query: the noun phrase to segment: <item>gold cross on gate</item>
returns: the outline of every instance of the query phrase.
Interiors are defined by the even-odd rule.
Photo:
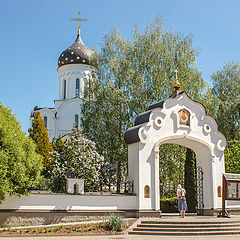
[[[78,12],[78,16],[79,16],[78,18],[71,18],[71,21],[78,21],[78,30],[80,30],[81,26],[81,22],[83,21],[87,22],[89,20],[87,19],[80,18],[80,14],[80,12]]]
[[[178,70],[177,69],[173,71],[176,73],[176,80],[178,80]]]
[[[173,71],[177,74],[176,75],[174,86],[176,93],[177,94],[178,89],[179,91],[180,86],[180,82],[178,80],[178,70],[177,69]]]

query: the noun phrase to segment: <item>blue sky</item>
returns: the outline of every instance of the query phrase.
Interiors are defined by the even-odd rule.
[[[184,35],[193,34],[194,38],[194,47],[200,51],[197,61],[197,66],[202,73],[204,79],[209,82],[211,73],[216,72],[226,63],[232,61],[239,61],[240,55],[240,33],[239,29],[240,21],[240,0],[147,0],[74,0],[0,0],[0,45],[1,49],[0,62],[0,100],[3,104],[11,109],[21,123],[25,132],[29,127],[29,118],[31,110],[37,105],[41,107],[53,107],[53,100],[58,98],[58,83],[57,60],[61,52],[74,42],[77,35],[77,24],[69,20],[77,16],[77,12],[81,11],[81,17],[88,18],[88,22],[82,24],[81,36],[87,47],[100,49],[102,40],[112,27],[117,27],[125,38],[129,38],[135,25],[142,29],[159,14],[164,18],[167,27],[172,27],[174,31],[181,31]]]

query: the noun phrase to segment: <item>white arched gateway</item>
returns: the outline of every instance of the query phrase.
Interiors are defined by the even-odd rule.
[[[218,191],[222,186],[222,175],[225,171],[224,162],[224,151],[226,144],[226,139],[218,130],[217,124],[213,118],[207,115],[203,106],[189,98],[185,92],[176,93],[176,96],[167,98],[167,99],[154,104],[149,107],[149,110],[137,116],[135,120],[135,126],[127,130],[125,134],[125,140],[128,146],[128,162],[129,180],[134,180],[134,191],[137,196],[137,210],[142,211],[160,211],[159,174],[159,146],[166,143],[172,143],[181,145],[192,149],[196,154],[197,166],[201,167],[203,171],[203,187],[204,215],[213,214],[214,210],[221,207],[221,197]]]

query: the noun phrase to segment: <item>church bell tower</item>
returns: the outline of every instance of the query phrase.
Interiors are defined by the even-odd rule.
[[[45,122],[45,127],[47,128],[50,140],[54,137],[63,136],[71,132],[74,126],[81,128],[81,122],[80,124],[81,114],[81,107],[83,103],[84,99],[84,86],[87,82],[91,81],[91,75],[93,68],[90,64],[90,60],[93,54],[93,52],[82,41],[80,32],[81,28],[81,21],[87,21],[87,19],[80,18],[80,11],[79,13],[79,17],[70,19],[74,21],[78,21],[78,32],[77,37],[74,43],[60,54],[58,61],[59,87],[59,96],[57,100],[54,100],[55,108],[49,108],[45,107],[40,109],[37,105],[31,113],[30,121],[32,122],[34,115],[35,111],[40,111],[43,118]]]

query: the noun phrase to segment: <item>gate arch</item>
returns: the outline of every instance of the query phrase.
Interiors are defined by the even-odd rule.
[[[192,149],[196,154],[197,165],[203,169],[204,179],[204,214],[213,214],[214,210],[221,207],[221,197],[217,197],[217,188],[222,186],[222,175],[225,171],[224,164],[224,151],[226,144],[226,139],[218,130],[215,120],[211,117],[206,115],[204,107],[187,96],[186,92],[182,92],[174,97],[170,97],[163,101],[151,105],[147,111],[138,115],[135,120],[135,125],[127,130],[125,134],[125,141],[128,146],[128,166],[129,180],[134,180],[134,191],[137,195],[138,202],[136,207],[140,211],[160,211],[159,174],[159,146],[165,143],[172,143],[181,145]],[[144,188],[147,184],[150,189],[150,198],[144,198]]]

